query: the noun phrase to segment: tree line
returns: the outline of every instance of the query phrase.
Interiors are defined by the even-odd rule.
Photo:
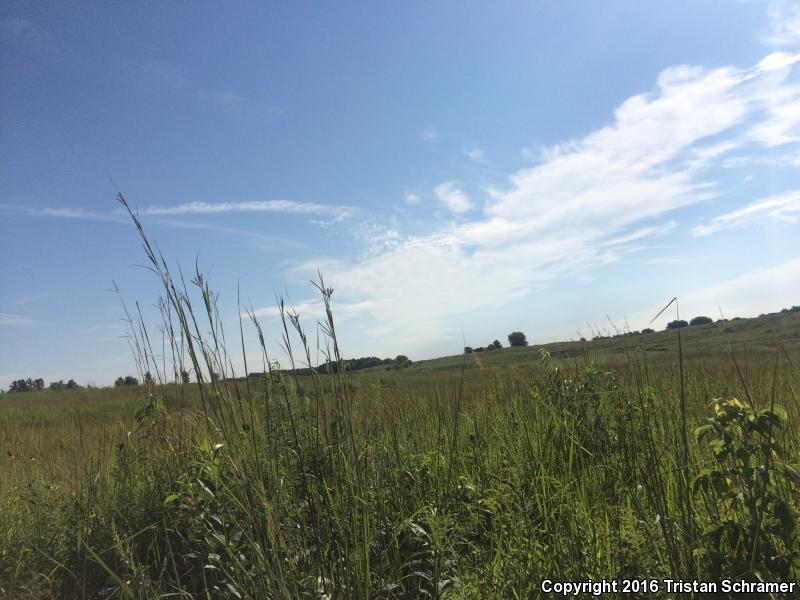
[[[497,350],[502,350],[503,346],[499,340],[496,339],[486,346],[475,347],[467,346],[464,349],[464,353],[468,354]],[[527,339],[524,333],[517,331],[509,333],[507,337],[510,347],[523,347],[528,345]]]
[[[41,391],[45,390],[45,384],[42,378],[28,378],[15,380],[11,383],[8,391],[12,393],[17,393],[37,391]],[[47,388],[49,390],[76,389],[82,387],[73,379],[69,379],[66,383],[62,380],[55,381],[51,382]]]

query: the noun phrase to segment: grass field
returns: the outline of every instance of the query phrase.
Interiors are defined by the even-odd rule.
[[[219,372],[223,377],[186,385],[159,382],[135,387],[12,394],[0,396],[0,596],[10,598],[523,598],[543,596],[541,581],[647,580],[625,597],[691,597],[666,590],[663,579],[794,582],[800,570],[797,530],[800,313],[786,313],[657,333],[498,351],[419,362],[406,369],[296,377],[282,370],[244,379],[232,378],[210,291],[201,277],[196,277],[198,300],[176,283],[159,256],[146,248],[164,287],[165,318],[175,353],[199,373]],[[156,364],[141,323],[134,328],[138,362],[146,368]],[[288,312],[283,319],[298,358],[306,356],[299,324]],[[325,326],[331,361],[340,361],[332,307]],[[793,597],[766,591],[751,597]],[[331,298],[321,281],[323,300]]]

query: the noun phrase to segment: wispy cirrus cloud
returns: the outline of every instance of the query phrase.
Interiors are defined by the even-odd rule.
[[[355,207],[286,200],[266,200],[261,201],[227,202],[190,202],[173,205],[152,205],[133,210],[141,215],[160,217],[191,215],[211,215],[231,213],[273,213],[330,217],[337,221],[342,221],[351,217],[355,212]],[[33,216],[72,219],[97,220],[127,222],[128,218],[121,209],[107,212],[77,207],[54,207],[35,208],[20,206],[0,205],[2,210]]]
[[[354,212],[353,207],[286,200],[266,200],[262,201],[228,202],[191,202],[168,206],[150,206],[140,209],[138,214],[156,216],[192,215],[209,214],[264,212],[276,213],[332,216],[341,220],[349,218]]]
[[[472,208],[472,203],[467,194],[457,187],[454,182],[444,182],[436,187],[434,191],[437,198],[441,203],[451,211],[455,213],[462,213],[468,211]]]
[[[766,32],[762,34],[761,39],[765,44],[773,46],[783,46],[800,45],[800,6],[792,2],[773,0],[770,4],[768,10],[768,15],[770,23],[770,29]]]
[[[436,128],[432,127],[427,127],[421,132],[420,137],[421,140],[429,144],[435,144],[439,142],[442,137],[440,133]]]
[[[288,247],[302,248],[306,245],[294,239],[265,234],[235,227],[231,227],[215,224],[173,219],[158,219],[154,224],[169,227],[173,227],[181,229],[193,229],[204,230],[249,240],[259,247],[266,249],[273,249],[276,245]]]
[[[482,164],[486,162],[485,152],[481,149],[476,147],[471,148],[465,148],[463,152],[465,156],[475,163]]]
[[[421,198],[415,193],[410,192],[405,194],[404,198],[406,203],[410,205],[416,205],[421,202]]]
[[[21,206],[2,204],[0,207],[0,212],[16,214],[20,214],[33,217],[45,217],[61,219],[88,220],[99,221],[122,222],[126,221],[121,212],[110,212],[106,213],[90,209],[78,207],[50,207],[36,208],[25,206]]]
[[[320,300],[314,299],[308,299],[296,304],[286,303],[285,308],[287,312],[295,312],[305,319],[319,320],[326,318],[326,311],[324,303]],[[337,303],[336,308],[336,317],[337,321],[343,320],[358,316],[368,311],[371,307],[371,303],[367,301],[362,302],[342,303]],[[280,314],[280,306],[273,305],[253,310],[252,314],[257,317],[272,318],[277,318]],[[251,313],[245,311],[241,316],[246,317]]]
[[[0,326],[32,325],[42,324],[42,321],[30,316],[17,314],[5,313],[0,313]]]
[[[249,97],[239,92],[227,89],[214,89],[213,85],[203,83],[193,76],[184,65],[169,60],[155,59],[137,66],[131,73],[132,78],[136,80],[138,85],[145,86],[175,94],[183,94],[192,96],[204,105],[230,113],[237,113],[250,117],[272,118],[280,116],[285,112],[282,108],[267,102]]]
[[[695,226],[692,231],[695,236],[699,237],[709,235],[719,231],[736,227],[757,220],[765,219],[796,223],[800,220],[800,191],[796,190],[753,202],[742,208],[714,217],[709,223]]]
[[[722,162],[733,153],[753,156],[773,142],[770,136],[758,135],[759,128],[776,118],[775,101],[793,97],[794,89],[787,79],[800,55],[775,52],[751,68],[723,67],[710,69],[682,64],[662,71],[653,90],[630,97],[616,108],[609,125],[536,153],[535,164],[512,173],[502,182],[485,188],[483,208],[475,211],[473,201],[453,182],[446,182],[435,188],[435,197],[462,220],[444,224],[428,235],[404,235],[379,252],[370,251],[354,259],[310,259],[297,266],[297,275],[309,276],[323,263],[326,278],[341,291],[343,303],[361,305],[373,320],[365,334],[376,340],[388,336],[397,344],[421,344],[442,334],[454,317],[475,310],[499,306],[528,294],[555,279],[580,275],[598,266],[614,262],[658,236],[667,235],[678,227],[671,215],[682,208],[717,198],[719,182],[716,178]],[[787,124],[793,116],[777,116]]]
[[[604,242],[604,246],[622,245],[632,242],[664,235],[674,230],[678,224],[676,221],[670,221],[660,225],[644,227],[619,237]]]

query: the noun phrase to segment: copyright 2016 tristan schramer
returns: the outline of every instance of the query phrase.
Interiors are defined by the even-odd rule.
[[[791,582],[756,582],[726,579],[719,581],[681,580],[667,579],[632,579],[610,580],[562,581],[547,579],[542,580],[540,587],[542,592],[566,597],[589,596],[599,597],[608,594],[655,594],[660,592],[673,593],[692,593],[709,594],[726,593],[743,594],[764,593],[783,594],[795,592],[797,583]]]

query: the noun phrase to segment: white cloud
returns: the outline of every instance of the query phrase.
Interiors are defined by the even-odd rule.
[[[767,99],[786,92],[785,70],[792,68],[795,58],[775,54],[751,69],[728,67],[712,69],[680,65],[661,72],[654,91],[633,96],[618,107],[610,124],[585,136],[548,148],[536,155],[536,163],[511,174],[503,185],[488,188],[483,210],[470,212],[474,203],[451,181],[436,187],[435,197],[464,220],[442,225],[430,235],[400,237],[391,247],[351,260],[323,259],[325,276],[342,292],[336,303],[366,302],[363,309],[372,316],[372,325],[362,333],[376,342],[389,336],[399,348],[405,343],[418,347],[438,337],[462,314],[501,306],[541,288],[553,279],[581,275],[646,245],[649,239],[670,233],[676,226],[669,213],[716,196],[714,171],[730,152],[743,152],[765,142],[741,133],[770,118]],[[311,274],[321,262],[311,260],[298,267],[298,272]]]
[[[767,218],[793,222],[797,222],[800,216],[793,213],[800,213],[800,191],[796,190],[756,201],[742,208],[715,217],[707,224],[697,226],[693,228],[693,234],[698,237],[708,235],[722,230],[731,228],[759,219]]]
[[[262,212],[321,216],[330,216],[335,223],[350,218],[355,212],[354,207],[287,200],[267,200],[262,201],[228,202],[191,202],[168,206],[157,206],[153,205],[139,209],[133,209],[140,215],[162,217],[185,215],[200,215],[234,213],[257,213]],[[73,219],[125,222],[129,220],[125,212],[121,209],[108,213],[77,207],[51,208],[34,208],[4,205],[0,205],[0,208],[33,216]],[[181,225],[187,227],[214,227],[213,225]],[[176,225],[174,221],[163,220],[162,223]]]
[[[186,220],[168,219],[159,219],[155,221],[156,225],[186,229],[195,229],[215,232],[241,239],[245,239],[249,240],[256,246],[265,249],[273,249],[277,246],[282,246],[296,248],[302,248],[306,245],[297,239],[290,239],[285,237],[275,236],[233,227],[229,227],[210,223],[204,223]]]
[[[783,46],[800,44],[800,6],[793,3],[781,2],[776,2],[771,2],[768,10],[768,14],[770,22],[770,30],[762,36],[762,41],[768,45]]]
[[[40,321],[32,317],[24,315],[5,313],[0,313],[0,326],[21,325],[29,325],[40,324]]]
[[[437,198],[451,211],[457,213],[462,213],[468,211],[472,208],[472,204],[468,196],[452,182],[446,182],[437,186],[434,191]]]
[[[287,312],[295,312],[300,315],[301,321],[318,320],[326,320],[326,315],[324,303],[320,300],[314,299],[309,299],[296,304],[286,303],[285,308]],[[344,303],[336,303],[335,318],[337,322],[343,320],[359,315],[369,310],[372,306],[371,302],[367,301],[362,302]],[[252,312],[256,317],[277,318],[280,314],[280,308],[276,305],[256,309]],[[250,313],[244,312],[242,316],[247,317]]]
[[[405,194],[405,202],[410,205],[416,205],[420,203],[421,201],[420,197],[417,194],[413,193],[409,193]]]
[[[122,214],[103,213],[95,210],[76,207],[57,207],[33,208],[24,206],[0,205],[0,210],[35,217],[42,217],[66,219],[102,221],[121,222],[127,221]]]
[[[648,238],[665,235],[675,229],[677,222],[673,221],[668,222],[657,226],[650,226],[638,229],[632,232],[610,240],[604,243],[605,246],[620,245]]]
[[[139,210],[139,214],[157,216],[187,215],[196,214],[215,214],[237,212],[270,212],[294,214],[327,215],[333,215],[340,219],[345,219],[351,216],[354,211],[351,207],[285,200],[268,200],[264,201],[232,202],[191,202],[170,206],[150,206]]]
[[[434,144],[440,141],[441,137],[440,133],[434,127],[429,127],[421,132],[420,137],[423,141],[430,144]]]
[[[484,151],[479,148],[473,148],[464,150],[464,155],[474,162],[480,164],[486,162]]]

